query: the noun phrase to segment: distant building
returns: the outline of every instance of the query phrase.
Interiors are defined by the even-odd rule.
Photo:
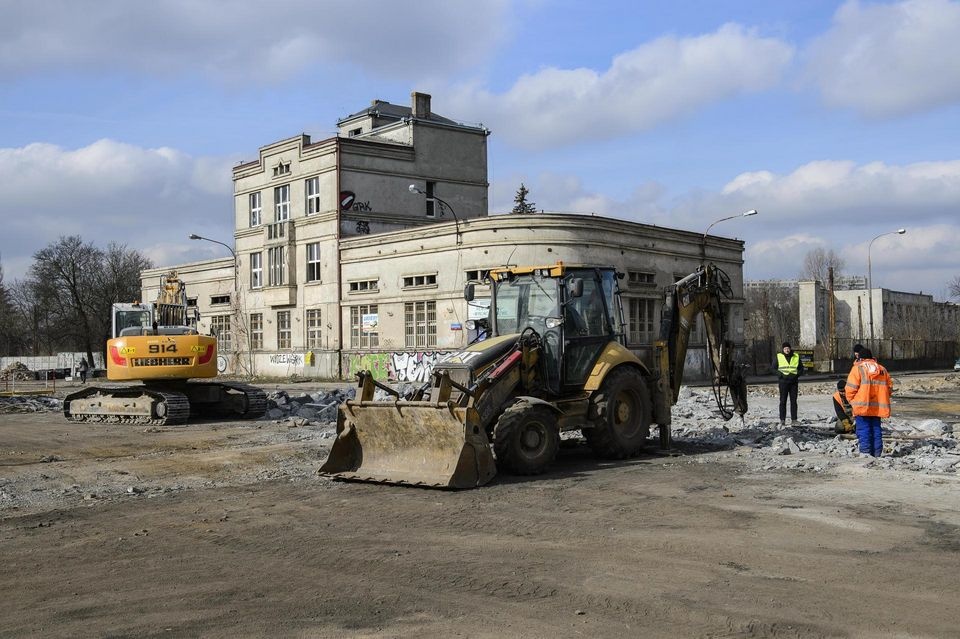
[[[477,305],[468,306],[462,294],[465,282],[480,280],[490,268],[506,264],[579,263],[613,265],[622,270],[627,344],[640,354],[648,353],[658,333],[663,288],[698,267],[703,234],[594,216],[542,214],[488,216],[486,128],[460,124],[432,112],[430,96],[414,92],[409,108],[375,100],[368,108],[339,120],[339,136],[316,142],[304,134],[261,147],[258,159],[233,168],[238,292],[230,258],[177,267],[200,311],[200,329],[220,336],[222,371],[273,377],[296,375],[326,378],[349,377],[360,368],[371,369],[379,377],[414,381],[426,378],[437,356],[466,345],[475,336],[466,329],[466,320],[484,313],[481,286]],[[709,236],[706,241],[707,258],[729,273],[734,293],[728,323],[735,341],[743,341],[742,241]],[[692,376],[708,374],[702,322],[697,322],[687,363]],[[162,268],[143,273],[144,298],[154,297]]]

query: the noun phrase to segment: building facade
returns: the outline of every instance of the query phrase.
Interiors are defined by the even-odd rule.
[[[230,258],[178,267],[200,312],[199,330],[220,336],[222,372],[267,377],[349,378],[358,369],[369,369],[382,379],[413,381],[426,379],[434,361],[446,351],[462,348],[474,337],[466,328],[467,320],[485,314],[482,298],[470,306],[462,299],[465,282],[481,280],[488,269],[507,264],[599,264],[616,266],[627,275],[622,282],[628,344],[645,358],[658,334],[663,288],[699,266],[703,235],[596,216],[572,215],[487,215],[486,128],[456,123],[433,113],[428,95],[413,93],[409,108],[375,100],[368,108],[339,121],[339,136],[316,142],[304,134],[262,147],[257,160],[234,167],[236,273],[231,269]],[[735,341],[742,341],[742,242],[710,236],[706,241],[707,258],[728,272],[735,292],[729,321]],[[708,373],[702,327],[697,326],[687,361],[692,375]],[[154,296],[162,268],[144,272],[144,299]]]

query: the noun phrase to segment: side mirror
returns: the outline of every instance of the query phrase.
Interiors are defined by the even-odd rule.
[[[464,289],[464,299],[468,302],[474,301],[475,296],[475,283],[467,283]]]
[[[567,292],[570,299],[580,298],[583,294],[583,280],[580,278],[575,278],[567,283]]]

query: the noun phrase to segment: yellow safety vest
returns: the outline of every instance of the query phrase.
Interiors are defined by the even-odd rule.
[[[796,376],[798,375],[798,369],[800,365],[800,356],[794,352],[788,360],[783,353],[777,353],[778,365],[778,371],[785,376],[791,375]]]

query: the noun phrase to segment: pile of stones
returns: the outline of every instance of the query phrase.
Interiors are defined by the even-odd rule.
[[[356,388],[346,388],[329,391],[325,391],[292,395],[285,391],[279,390],[268,395],[268,408],[264,418],[271,420],[285,420],[291,418],[298,418],[307,422],[314,422],[325,423],[336,422],[339,404],[348,399],[353,399],[356,394]]]
[[[0,414],[27,413],[54,411],[59,411],[63,408],[60,400],[54,397],[38,396],[13,396],[11,397],[0,397]]]
[[[25,381],[34,380],[35,376],[33,372],[20,362],[14,362],[3,369],[0,373],[0,380],[7,381],[13,380],[16,381]]]

